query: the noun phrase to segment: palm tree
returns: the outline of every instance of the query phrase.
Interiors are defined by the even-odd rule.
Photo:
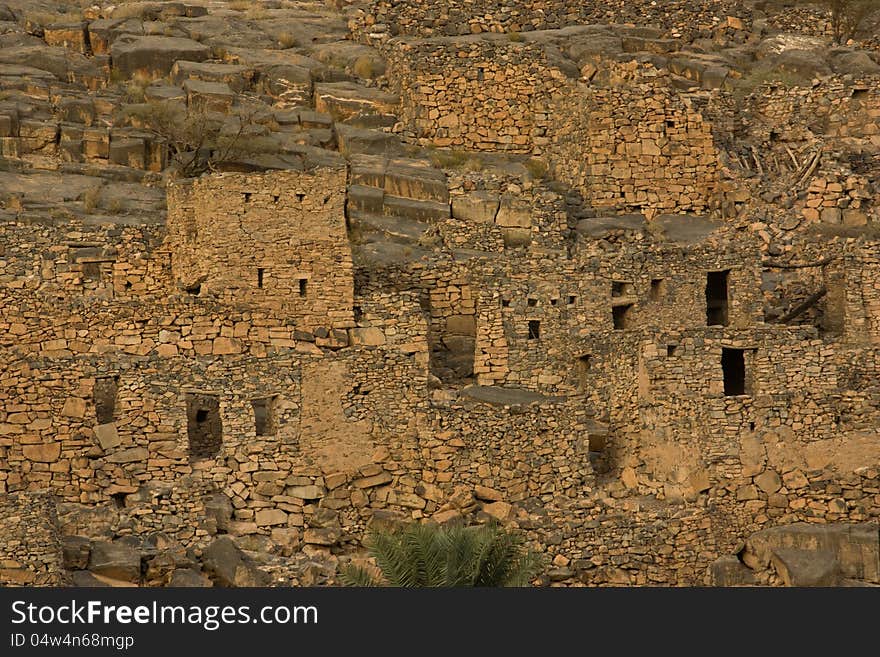
[[[470,526],[447,526],[414,523],[401,528],[374,532],[369,535],[366,542],[370,554],[375,560],[382,576],[377,576],[365,568],[351,565],[342,571],[341,579],[347,586],[446,587],[480,587],[525,586],[537,575],[541,565],[539,555],[525,548],[523,536],[506,531],[497,524]]]

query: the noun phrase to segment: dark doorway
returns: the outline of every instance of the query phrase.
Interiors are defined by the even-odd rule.
[[[189,442],[189,456],[192,461],[212,458],[219,453],[222,442],[222,424],[219,409],[219,401],[216,396],[196,393],[187,395],[187,431]]]
[[[630,328],[630,312],[633,307],[633,304],[612,306],[612,312],[613,328],[616,330],[622,330]]]
[[[726,348],[722,348],[722,365],[724,384],[724,396],[746,395],[746,385],[745,350],[741,349]]]
[[[713,272],[707,272],[707,281],[705,290],[706,300],[706,308],[707,326],[713,326],[719,325],[724,326],[728,325],[728,288],[729,270]]]
[[[113,376],[111,377],[100,377],[96,379],[93,391],[93,400],[95,405],[96,419],[97,424],[105,424],[113,422],[115,418],[115,408],[117,399],[119,376]]]
[[[578,383],[581,391],[586,393],[588,385],[591,367],[592,355],[586,354],[579,357],[578,362]]]

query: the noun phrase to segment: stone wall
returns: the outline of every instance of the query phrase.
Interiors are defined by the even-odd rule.
[[[359,4],[348,23],[356,38],[375,40],[398,35],[422,36],[461,35],[488,32],[514,33],[534,30],[557,29],[576,24],[625,23],[662,28],[676,36],[710,36],[713,32],[730,28],[741,29],[751,22],[749,10],[738,3],[727,0],[714,0],[697,5],[680,1],[659,3],[642,0],[636,2],[586,3],[569,0],[530,0],[526,2],[505,2],[497,0],[481,0],[475,3],[456,0],[441,3],[419,2],[394,3],[387,0],[376,0]],[[735,17],[745,17],[745,22]],[[731,24],[727,18],[734,17]]]
[[[265,176],[227,174],[169,186],[168,248],[173,252],[172,267],[174,276],[182,288],[208,296],[212,295],[231,303],[248,302],[256,306],[282,310],[304,331],[350,328],[353,289],[351,255],[346,234],[344,210],[346,175],[344,170],[323,169],[307,173],[281,172],[268,185]]]
[[[807,192],[793,199],[795,211],[809,224],[821,223],[852,228],[864,226],[877,220],[877,209],[873,201],[877,191],[873,171],[874,151],[880,144],[880,130],[876,124],[880,112],[880,95],[876,92],[877,80],[872,76],[825,79],[812,86],[789,86],[782,84],[763,84],[745,100],[737,131],[761,146],[756,152],[768,166],[775,159],[787,163],[790,157],[796,158],[798,175],[810,173],[809,177],[795,182]]]
[[[546,134],[550,119],[547,110],[550,94],[560,86],[563,76],[559,70],[548,65],[540,48],[530,44],[476,41],[448,42],[424,41],[398,44],[389,54],[388,76],[401,97],[402,121],[411,126],[420,141],[442,147],[527,153],[535,148],[536,138]]]
[[[61,543],[57,521],[55,501],[51,493],[26,493],[0,496],[0,586],[63,586],[69,582],[63,565]]]
[[[567,90],[555,98],[551,108],[552,129],[547,132],[549,143],[544,150],[554,176],[581,192],[585,200],[597,208],[621,211],[643,210],[651,217],[654,213],[705,212],[719,207],[719,162],[710,126],[685,94],[674,91],[667,72],[660,72],[651,65],[634,62],[623,63],[603,62],[588,84],[568,85]]]
[[[642,210],[652,217],[655,213],[707,212],[720,207],[719,161],[710,126],[685,94],[670,89],[669,73],[639,62],[602,61],[579,81],[569,78],[538,44],[469,39],[396,43],[390,50],[388,77],[401,97],[402,121],[411,128],[419,143],[454,149],[504,151],[542,155],[550,165],[550,174],[579,192],[585,202],[598,209],[622,212]]]
[[[18,495],[49,489],[65,504],[65,533],[86,533],[93,523],[115,536],[160,532],[196,548],[223,531],[256,545],[329,557],[357,550],[367,526],[406,519],[496,518],[520,526],[553,564],[548,577],[558,584],[702,584],[711,561],[732,551],[744,535],[785,521],[861,521],[878,515],[875,425],[878,419],[877,359],[872,343],[871,302],[873,245],[856,243],[834,251],[835,259],[808,276],[816,284],[838,281],[840,314],[854,326],[841,342],[812,328],[764,324],[761,250],[749,234],[694,215],[570,215],[566,196],[541,183],[526,188],[502,177],[474,187],[466,176],[452,178],[451,218],[438,220],[434,252],[394,264],[353,264],[340,200],[327,201],[334,209],[306,215],[292,206],[276,222],[273,197],[325,184],[344,200],[342,171],[210,176],[172,189],[170,238],[160,228],[68,228],[4,223],[13,244],[6,253],[0,309],[0,493]],[[242,252],[258,250],[260,231],[272,229],[277,263],[309,255],[315,271],[343,262],[339,286],[304,308],[267,294],[246,275],[256,266],[219,233],[216,244],[186,241],[186,222],[197,218],[205,238],[209,219],[253,240]],[[710,322],[706,292],[709,276],[726,271],[725,321]],[[735,395],[725,389],[724,349],[742,349],[746,389]],[[198,293],[177,288],[177,272],[206,272]],[[115,259],[97,280],[84,276],[89,257]],[[447,376],[441,371],[459,356],[474,369]],[[67,262],[69,249],[99,249],[77,254],[84,262]],[[298,286],[290,283],[284,293],[298,298]],[[211,449],[192,449],[206,435]],[[312,224],[323,239],[308,240]]]

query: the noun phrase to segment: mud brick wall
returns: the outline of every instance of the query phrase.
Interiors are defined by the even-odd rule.
[[[63,564],[60,533],[58,529],[55,499],[50,492],[24,494],[0,495],[0,586],[63,586],[69,583]]]
[[[395,46],[388,55],[388,76],[401,99],[401,120],[412,129],[420,143],[459,149],[528,153],[533,151],[539,138],[549,130],[550,120],[547,110],[550,94],[561,85],[564,76],[559,70],[548,65],[541,49],[530,44],[494,42],[426,42],[402,43]]]
[[[196,289],[203,295],[215,294],[229,302],[244,302],[285,312],[303,332],[318,329],[343,329],[352,327],[353,287],[351,253],[346,232],[344,212],[346,175],[344,170],[319,169],[308,173],[286,172],[271,176],[227,174],[171,185],[169,189],[168,247],[173,253],[172,266],[175,279],[185,288]]]

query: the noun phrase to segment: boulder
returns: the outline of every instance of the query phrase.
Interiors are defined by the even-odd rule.
[[[830,587],[840,585],[840,571],[839,564],[834,553],[829,551],[783,548],[777,548],[771,552],[771,563],[787,587]]]
[[[215,529],[221,531],[228,531],[232,517],[233,510],[232,505],[228,497],[222,493],[217,493],[204,498],[203,502],[206,516],[213,524]]]
[[[171,78],[174,83],[179,85],[188,80],[198,80],[207,82],[224,83],[235,92],[239,93],[251,87],[256,79],[256,72],[252,68],[240,65],[205,62],[177,61],[171,69]]]
[[[880,66],[866,53],[862,51],[851,51],[832,54],[830,63],[833,70],[837,75],[850,75],[859,76],[880,74]]]
[[[114,42],[110,49],[113,65],[123,76],[132,77],[137,74],[153,78],[162,77],[169,74],[175,63],[179,60],[201,62],[211,57],[211,48],[188,38],[157,36],[144,36],[131,38],[121,38]]]
[[[517,200],[513,197],[508,195],[502,195],[500,202],[500,206],[495,219],[496,225],[507,228],[517,228],[528,229],[531,225],[531,208],[526,204]]]
[[[332,82],[315,84],[315,107],[316,111],[330,114],[335,120],[340,121],[351,117],[357,114],[393,114],[400,100],[398,96],[375,88],[367,87],[351,82]]]
[[[718,559],[709,566],[709,585],[720,587],[745,586],[756,585],[757,582],[752,571],[734,556],[730,555]]]
[[[104,587],[108,587],[109,584],[99,579],[89,571],[75,571],[71,573],[71,582],[74,587],[93,588]]]
[[[72,23],[54,24],[45,27],[43,37],[47,44],[51,46],[57,46],[67,48],[82,53],[88,53],[89,47],[87,33],[87,24],[84,22],[76,22]]]
[[[499,197],[495,193],[484,191],[476,191],[466,195],[452,197],[452,217],[459,220],[490,224],[494,222],[499,209]]]
[[[235,99],[235,94],[228,84],[224,82],[216,82],[193,79],[189,79],[182,84],[187,94],[187,102],[191,108],[195,107],[204,108],[209,111],[225,113],[230,109]]]
[[[168,585],[172,587],[213,587],[213,582],[198,571],[188,568],[183,568],[173,571]]]
[[[91,548],[91,540],[82,536],[64,536],[62,540],[62,550],[64,567],[69,570],[85,570],[88,566],[90,558]]]
[[[796,579],[800,568],[799,564],[807,557],[794,553],[779,552],[781,550],[804,550],[818,555],[817,560],[826,559],[820,553],[831,553],[839,565],[840,574],[844,577],[880,584],[880,536],[877,523],[851,524],[846,523],[823,525],[798,523],[762,530],[749,537],[742,553],[743,562],[754,570],[765,570],[775,558],[774,566],[778,569],[787,568],[790,576]]]
[[[138,584],[141,578],[141,557],[139,551],[129,546],[106,541],[95,541],[92,545],[89,561],[88,568],[93,574],[116,580]]]
[[[339,151],[345,155],[361,154],[384,155],[392,156],[404,154],[404,148],[398,136],[376,130],[363,129],[336,123],[336,128]]]
[[[228,536],[220,536],[204,550],[202,557],[203,568],[216,585],[223,587],[243,587],[266,586],[269,581],[269,576],[254,565]]]

